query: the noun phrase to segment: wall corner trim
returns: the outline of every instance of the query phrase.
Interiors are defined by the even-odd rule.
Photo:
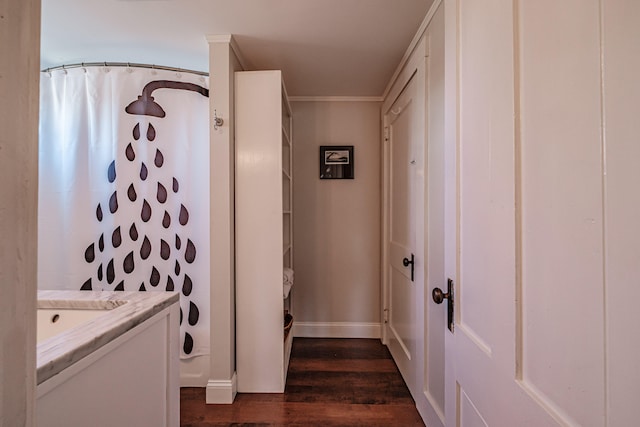
[[[237,393],[237,377],[235,372],[230,380],[209,380],[206,389],[206,404],[232,404]]]

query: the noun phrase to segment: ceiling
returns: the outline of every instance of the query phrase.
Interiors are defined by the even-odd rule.
[[[232,34],[249,69],[281,69],[290,96],[381,96],[400,61],[434,0],[42,0],[41,68],[85,62],[124,62],[154,64],[208,72],[208,35]]]

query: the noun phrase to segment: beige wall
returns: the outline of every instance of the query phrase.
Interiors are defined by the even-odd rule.
[[[346,322],[355,324],[380,323],[380,104],[376,102],[293,102],[294,174],[294,254],[295,282],[293,294],[295,322]],[[320,145],[354,145],[355,180],[319,180],[319,149]],[[296,326],[297,336],[301,329]]]
[[[35,384],[35,321],[37,237],[37,171],[39,76],[40,0],[0,0],[0,98],[0,211],[0,346],[0,426],[24,426],[33,424]]]

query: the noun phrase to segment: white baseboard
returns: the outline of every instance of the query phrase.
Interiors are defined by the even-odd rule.
[[[237,379],[235,371],[230,380],[209,380],[206,389],[206,404],[232,404],[237,393]]]
[[[339,322],[294,322],[293,331],[294,337],[332,338],[381,338],[381,323]]]

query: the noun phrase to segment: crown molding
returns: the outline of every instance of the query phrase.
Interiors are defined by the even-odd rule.
[[[218,35],[207,35],[206,39],[209,44],[216,43],[224,43],[229,44],[232,50],[239,62],[243,70],[249,70],[247,63],[241,52],[239,47],[233,35],[229,34],[222,34]]]

